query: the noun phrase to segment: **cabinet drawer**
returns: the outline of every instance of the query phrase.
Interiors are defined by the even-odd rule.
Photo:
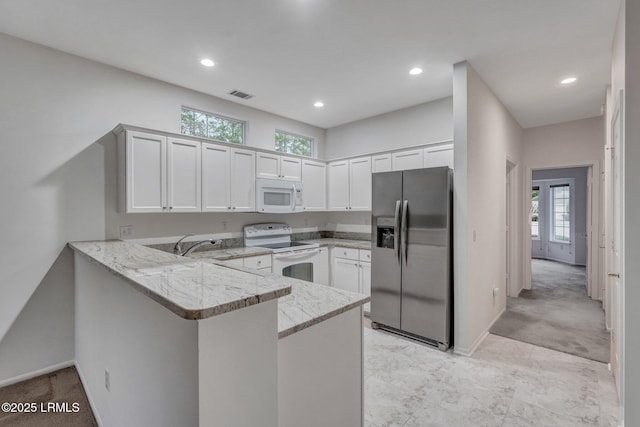
[[[359,260],[361,261],[365,261],[370,262],[371,260],[371,251],[369,250],[360,250],[359,253]]]
[[[271,255],[259,255],[261,256],[256,256],[244,258],[244,267],[252,269],[256,269],[269,268],[271,267]]]
[[[243,265],[243,259],[241,258],[236,258],[232,259],[223,261],[224,264],[232,266],[237,266],[242,267]]]
[[[354,260],[358,260],[359,258],[359,250],[357,249],[345,248],[339,247],[335,247],[334,250],[334,257]]]

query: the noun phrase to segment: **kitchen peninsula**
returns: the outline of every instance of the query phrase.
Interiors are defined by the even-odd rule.
[[[121,241],[71,242],[75,255],[76,307],[76,364],[96,416],[102,425],[206,426],[312,426],[329,416],[331,425],[362,425],[362,306],[370,299],[365,296],[271,274],[226,265],[213,259],[192,259]]]

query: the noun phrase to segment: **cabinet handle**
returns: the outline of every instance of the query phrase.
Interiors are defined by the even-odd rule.
[[[257,264],[260,265],[261,263],[261,261],[257,261]]]
[[[235,206],[231,208],[234,210],[237,208]]]
[[[166,209],[165,205],[164,207],[163,205],[162,210],[165,211]]]
[[[348,210],[350,208],[348,206],[344,208]]]
[[[230,206],[226,208],[229,210],[232,208]]]
[[[173,206],[171,206],[170,205],[169,210],[172,210],[173,208]]]

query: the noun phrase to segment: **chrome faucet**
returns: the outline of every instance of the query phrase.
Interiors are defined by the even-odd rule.
[[[212,239],[204,240],[197,242],[192,245],[187,249],[183,251],[180,244],[184,239],[190,236],[194,236],[191,234],[189,234],[184,236],[174,245],[173,249],[173,253],[178,255],[185,256],[189,255],[192,252],[200,247],[209,244],[216,245],[222,242],[218,241]]]

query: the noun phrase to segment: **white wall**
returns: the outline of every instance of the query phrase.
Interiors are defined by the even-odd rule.
[[[604,120],[602,116],[590,118],[557,124],[525,129],[523,137],[523,162],[526,173],[523,191],[530,195],[532,171],[539,169],[554,169],[578,166],[591,166],[591,196],[592,200],[591,221],[591,234],[588,238],[591,251],[588,255],[591,259],[588,272],[589,292],[592,298],[601,299],[605,285],[601,281],[599,269],[604,252],[600,250],[600,216],[601,210],[596,208],[601,204],[600,176],[602,169],[605,133]],[[524,265],[524,284],[526,288],[530,288],[531,278],[531,267],[529,262]],[[524,259],[530,259],[531,243],[530,231],[524,234],[526,254]],[[528,213],[530,207],[530,199],[526,197],[524,208]]]
[[[640,322],[640,312],[637,307],[640,300],[640,287],[637,283],[640,279],[640,225],[637,219],[640,218],[640,175],[637,168],[640,161],[640,84],[640,10],[640,3],[634,0],[625,2],[626,6],[623,29],[624,41],[617,40],[624,45],[624,53],[614,50],[613,90],[625,89],[623,168],[623,217],[623,269],[622,273],[623,291],[623,367],[624,379],[622,400],[624,407],[624,425],[628,427],[640,424],[640,385],[640,335],[637,330],[637,326]]]
[[[572,215],[575,215],[575,220],[571,225],[572,240],[568,250],[563,250],[567,245],[560,243],[549,242],[548,238],[550,231],[550,215],[547,209],[546,216],[547,220],[546,225],[546,229],[541,231],[540,239],[536,241],[532,239],[532,256],[536,256],[533,252],[535,245],[549,244],[549,259],[558,259],[560,255],[560,260],[578,265],[586,265],[587,261],[587,238],[582,234],[587,232],[587,175],[588,169],[583,167],[581,168],[571,168],[540,170],[534,170],[532,174],[533,181],[543,181],[563,179],[567,179],[572,180],[573,184],[572,195]],[[548,191],[543,197],[551,197]],[[553,185],[554,181],[549,184]]]
[[[506,221],[506,166],[508,160],[520,169],[522,130],[501,102],[486,85],[467,61],[454,65],[454,159],[455,163],[454,190],[454,275],[455,351],[462,354],[470,354],[487,334],[489,328],[506,307],[505,273],[506,265],[505,225]],[[518,172],[512,185],[521,186],[522,175]],[[516,231],[522,228],[522,220],[511,225]],[[519,282],[518,272],[513,272],[512,281]],[[521,240],[517,234],[515,247],[521,246]],[[494,287],[499,289],[494,297]],[[516,219],[523,217],[517,214]]]
[[[325,159],[332,159],[401,148],[452,139],[453,135],[453,100],[450,96],[434,101],[380,115],[331,128],[326,131],[325,154]]]
[[[5,224],[0,259],[0,381],[67,361],[73,350],[73,337],[59,332],[59,345],[45,347],[38,339],[47,329],[62,330],[73,321],[71,288],[61,283],[72,279],[55,273],[50,281],[44,279],[68,241],[102,239],[106,234],[105,209],[105,147],[95,143],[120,123],[179,133],[180,106],[185,105],[248,120],[248,145],[268,148],[272,147],[274,130],[279,129],[314,137],[319,145],[319,156],[324,156],[324,130],[230,102],[103,65],[5,35],[0,34],[0,143],[0,195],[6,208],[0,212],[0,221]],[[134,237],[137,230],[143,235],[165,235],[168,231],[183,234],[183,225],[190,224],[194,217],[185,216],[177,221],[144,215],[122,221],[134,225]],[[69,303],[52,313],[46,299],[36,298],[28,309],[35,317],[18,316],[40,286],[42,293],[60,290],[56,297]],[[196,230],[221,227],[221,216],[199,216],[194,222]],[[25,350],[36,346],[41,354],[37,357],[22,357]],[[56,271],[70,271],[69,266],[56,266]],[[11,327],[9,342],[1,342]],[[307,222],[321,222],[311,215]],[[293,222],[304,224],[304,218],[300,217]],[[37,324],[42,328],[41,333],[34,333]],[[63,257],[60,262],[71,262]]]

